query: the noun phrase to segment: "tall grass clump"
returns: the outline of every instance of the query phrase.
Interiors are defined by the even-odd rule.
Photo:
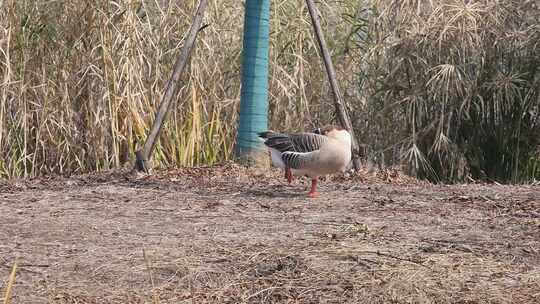
[[[52,172],[62,174],[112,168],[129,163],[136,142],[144,139],[151,124],[166,81],[191,18],[196,1],[182,1],[182,7],[149,2],[132,5],[133,1],[6,1],[0,17],[2,34],[0,59],[2,79],[0,117],[0,176],[30,176]],[[183,89],[170,123],[166,127],[156,154],[157,164],[191,165],[204,162],[211,163],[229,156],[232,143],[225,140],[231,131],[228,120],[234,119],[222,111],[236,99],[238,88],[236,81],[217,73],[215,68],[228,62],[231,69],[235,69],[237,60],[231,52],[218,52],[203,39],[211,39],[217,44],[235,44],[239,38],[234,35],[221,34],[214,30],[207,30],[195,53],[189,72],[183,79]]]
[[[0,177],[31,176],[50,173],[67,174],[131,166],[134,146],[142,143],[147,135],[176,57],[188,30],[198,1],[83,1],[7,0],[0,3]],[[156,147],[153,164],[159,166],[210,164],[229,159],[233,152],[240,88],[240,71],[244,6],[239,0],[211,1],[204,20],[210,25],[200,33],[186,73],[182,77],[181,89],[175,106]],[[328,117],[325,78],[312,35],[308,16],[302,1],[272,2],[270,84],[271,127],[303,129],[306,124],[324,122]],[[352,0],[343,5],[337,1],[326,1],[321,4],[325,25],[337,35],[333,46],[341,46],[342,29],[350,26],[341,20],[342,11],[355,7]]]
[[[420,0],[324,0],[318,2],[321,20],[346,104],[350,111],[354,127],[369,155],[384,164],[402,164],[414,174],[434,180],[457,181],[476,179],[516,182],[540,177],[540,93],[540,9],[535,1],[501,0],[464,1]],[[177,55],[182,46],[198,1],[83,1],[7,0],[0,3],[0,178],[54,173],[67,174],[131,166],[133,151],[146,137]],[[210,1],[205,17],[206,28],[200,32],[172,112],[164,128],[153,157],[153,164],[159,167],[210,164],[230,159],[233,153],[240,89],[240,76],[244,7],[238,0]],[[334,117],[331,96],[304,1],[271,1],[269,104],[271,129],[301,130],[330,122]]]
[[[363,140],[369,143],[373,154],[387,163],[402,162],[416,175],[434,180],[457,181],[467,178],[516,182],[540,177],[540,106],[540,8],[535,1],[500,0],[465,1],[461,0],[443,1],[408,0],[404,1],[381,1],[365,4],[353,22],[357,25],[354,40],[356,44],[359,87],[364,95],[364,102],[354,104],[357,114],[356,127],[364,131]]]

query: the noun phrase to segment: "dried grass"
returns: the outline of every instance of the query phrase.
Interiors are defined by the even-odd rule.
[[[145,138],[178,51],[181,46],[197,1],[146,1],[135,4],[131,1],[109,1],[94,3],[79,0],[70,2],[28,1],[3,1],[4,8],[0,13],[0,101],[0,177],[25,177],[51,173],[68,174],[131,166],[134,146]],[[182,78],[182,86],[176,105],[157,146],[153,163],[158,167],[210,164],[231,159],[233,149],[240,89],[240,63],[243,5],[236,1],[220,1],[209,5],[204,21],[211,25],[200,34],[186,74]],[[301,2],[284,1],[272,4],[270,95],[272,125],[281,124],[282,128],[303,129],[310,123],[327,122],[328,116],[324,100],[327,93],[324,83],[325,76],[312,39],[308,15]],[[325,6],[326,29],[336,33],[335,38],[342,41],[340,29],[349,27],[339,17],[348,7],[337,2],[327,2]]]
[[[13,289],[15,282],[17,270],[17,261],[15,261],[12,268],[11,273],[7,282],[7,284],[5,284],[5,290],[3,299],[3,303],[6,304],[10,304],[12,299]]]
[[[329,0],[318,3],[323,26],[354,127],[366,149],[365,157],[381,166],[403,166],[409,173],[434,180],[459,181],[474,179],[516,182],[540,178],[539,149],[539,69],[540,9],[535,2],[514,0],[446,1]],[[145,138],[178,50],[182,43],[197,1],[109,1],[94,3],[80,0],[64,2],[6,0],[0,13],[0,177],[26,177],[52,173],[69,174],[131,166],[134,146]],[[204,20],[210,25],[200,35],[174,109],[157,146],[153,162],[158,167],[204,165],[232,159],[239,98],[243,10],[240,2],[227,0],[210,4]],[[297,131],[330,122],[333,118],[328,87],[303,1],[272,2],[269,94],[271,128]]]

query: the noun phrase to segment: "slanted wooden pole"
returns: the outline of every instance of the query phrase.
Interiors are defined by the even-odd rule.
[[[320,25],[315,5],[313,0],[306,0],[306,2],[319,46],[323,59],[329,80],[334,99],[334,103],[339,121],[343,128],[344,128],[350,132],[352,139],[352,145],[353,165],[356,171],[361,167],[359,156],[359,146],[349,117],[346,109],[344,105],[342,96],[340,92],[335,72]]]
[[[199,4],[197,9],[190,29],[180,54],[175,64],[173,72],[166,85],[166,89],[162,99],[150,132],[142,149],[143,150],[136,151],[136,157],[135,170],[148,172],[149,166],[148,162],[155,146],[156,141],[161,131],[164,122],[167,117],[171,107],[171,103],[178,94],[180,77],[187,63],[195,42],[197,34],[201,29],[201,25],[208,0],[200,0]]]

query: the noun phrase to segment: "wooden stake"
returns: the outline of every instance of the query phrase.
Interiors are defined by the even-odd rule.
[[[334,99],[334,103],[340,124],[344,128],[350,132],[352,139],[352,145],[353,165],[356,171],[360,169],[359,146],[349,117],[343,102],[342,96],[340,92],[334,69],[319,22],[315,5],[313,0],[306,0],[306,2],[319,46],[323,59],[329,80]]]
[[[198,32],[202,29],[201,25],[208,0],[200,0],[199,4],[186,40],[179,56],[176,61],[172,75],[168,81],[166,86],[166,90],[163,96],[151,130],[142,150],[136,151],[136,155],[135,170],[148,172],[149,166],[148,162],[155,146],[156,141],[161,131],[164,122],[168,115],[173,99],[177,96],[179,88],[179,79],[186,65],[193,47]]]

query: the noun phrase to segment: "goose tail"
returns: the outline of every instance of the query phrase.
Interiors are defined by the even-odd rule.
[[[277,167],[281,168],[285,168],[286,167],[281,157],[283,153],[279,150],[273,147],[275,139],[276,133],[272,131],[263,131],[265,132],[261,132],[257,133],[259,138],[267,147],[270,153],[272,164]]]
[[[265,132],[261,132],[257,133],[258,136],[260,140],[265,141],[271,137],[274,132],[272,131],[263,131]]]

